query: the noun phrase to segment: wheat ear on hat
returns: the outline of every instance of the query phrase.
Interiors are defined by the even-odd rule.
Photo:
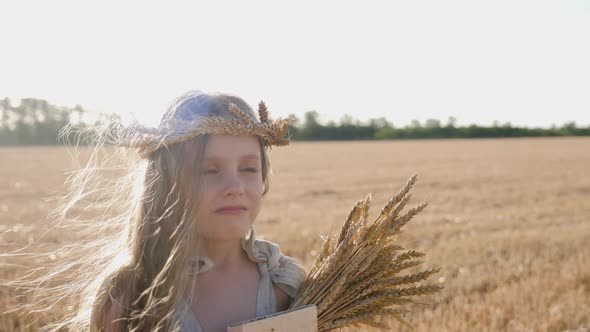
[[[375,221],[368,223],[371,193],[353,206],[339,233],[325,239],[321,248],[320,253],[290,308],[311,304],[316,304],[318,315],[318,330],[322,331],[347,326],[364,324],[370,326],[389,329],[388,320],[394,319],[405,326],[412,327],[402,316],[409,310],[405,307],[409,304],[419,303],[415,297],[438,292],[444,287],[439,283],[431,284],[418,284],[441,270],[436,268],[403,275],[402,272],[423,262],[419,259],[426,254],[413,250],[406,250],[395,242],[395,237],[407,222],[426,207],[427,203],[422,203],[402,214],[402,210],[409,200],[411,188],[418,178],[415,174],[401,190],[388,201]]]
[[[230,103],[228,107],[228,111],[235,115],[239,120],[244,122],[245,124],[249,124],[254,125],[255,123],[253,119],[246,113],[237,107],[234,103]]]
[[[264,101],[260,101],[258,110],[260,121],[263,123],[267,123],[268,121],[268,111]]]

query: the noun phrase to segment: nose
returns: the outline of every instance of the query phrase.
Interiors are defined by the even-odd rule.
[[[228,175],[225,184],[223,191],[223,196],[228,197],[239,197],[243,195],[244,193],[244,185],[242,181],[240,180],[238,176],[234,175]]]

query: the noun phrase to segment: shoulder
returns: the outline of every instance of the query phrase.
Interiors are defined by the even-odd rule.
[[[253,247],[253,253],[258,260],[266,263],[268,267],[268,272],[272,281],[284,292],[290,297],[294,298],[299,290],[305,279],[306,275],[306,270],[297,260],[282,253],[278,245],[272,242],[264,240],[254,240]]]

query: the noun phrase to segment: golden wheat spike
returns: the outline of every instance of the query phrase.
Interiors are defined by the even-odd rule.
[[[253,124],[255,123],[251,117],[243,111],[240,109],[233,103],[229,103],[228,110],[230,112],[233,114],[240,120],[247,124]]]
[[[389,226],[389,231],[392,235],[402,227],[414,216],[424,209],[428,204],[425,201],[417,206],[409,210],[406,214],[395,219]]]
[[[260,101],[258,110],[260,121],[263,123],[267,123],[268,121],[268,111],[266,106],[264,102],[262,101]]]
[[[364,201],[363,212],[361,221],[362,225],[366,225],[368,221],[369,217],[369,211],[372,199],[372,193],[370,193],[365,197]]]
[[[388,221],[394,220],[405,206],[410,199],[412,195],[412,193],[407,193],[399,202],[395,208],[391,210],[387,218]]]
[[[333,250],[332,245],[332,239],[329,237],[323,241],[325,242],[323,243],[318,257],[314,265],[310,271],[310,273],[311,273],[317,270],[322,262],[331,254]]]
[[[361,216],[364,215],[363,211],[366,204],[370,198],[369,196],[364,200],[359,200],[351,210],[348,215],[339,235],[337,244],[341,244],[345,239],[347,239],[350,234],[351,230],[354,229],[356,224],[361,220]]]
[[[424,256],[425,256],[425,254],[419,251],[415,250],[409,250],[400,254],[395,257],[394,262],[399,262],[410,259],[420,258]]]
[[[408,275],[392,277],[393,278],[386,279],[379,281],[373,285],[374,289],[379,289],[382,287],[390,287],[414,283],[426,280],[430,275],[440,272],[440,268],[434,268],[436,269],[431,269],[416,273]]]
[[[421,295],[429,294],[437,292],[443,289],[443,286],[439,284],[432,284],[426,285],[415,286],[388,291],[379,296],[395,298],[401,297]]]
[[[411,177],[403,188],[395,195],[388,201],[381,211],[381,218],[385,217],[390,213],[393,206],[399,202],[409,191],[417,180],[417,174],[416,174]]]

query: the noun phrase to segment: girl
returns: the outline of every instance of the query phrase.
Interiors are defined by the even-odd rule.
[[[270,166],[266,149],[273,145],[284,145],[289,142],[283,138],[289,123],[285,121],[269,122],[265,106],[261,102],[258,119],[251,107],[238,97],[227,95],[208,95],[198,92],[190,92],[174,102],[164,116],[157,131],[147,133],[132,142],[148,162],[143,200],[131,228],[129,262],[104,281],[94,305],[91,326],[108,331],[131,330],[144,330],[179,328],[183,331],[225,331],[230,324],[287,309],[305,277],[305,269],[294,260],[281,254],[277,244],[255,239],[253,223],[261,207],[262,197],[268,192],[268,177]]]
[[[276,244],[256,239],[253,225],[269,187],[270,164],[266,149],[288,144],[290,140],[284,137],[288,129],[288,120],[270,121],[264,103],[259,104],[258,117],[248,104],[236,96],[192,91],[175,100],[167,110],[157,128],[110,126],[98,136],[98,147],[109,141],[137,149],[137,155],[142,158],[132,174],[139,179],[135,186],[120,186],[131,183],[129,174],[110,182],[115,193],[97,185],[95,190],[86,189],[96,183],[98,148],[93,154],[89,166],[72,181],[78,189],[64,206],[61,213],[63,217],[79,202],[94,195],[96,201],[106,200],[110,215],[103,218],[101,231],[108,237],[85,246],[85,251],[101,248],[99,258],[85,259],[80,254],[77,278],[70,281],[72,291],[82,297],[77,313],[64,323],[74,330],[109,331],[225,331],[229,324],[285,310],[295,296],[305,277],[305,269],[292,258],[283,255]]]

